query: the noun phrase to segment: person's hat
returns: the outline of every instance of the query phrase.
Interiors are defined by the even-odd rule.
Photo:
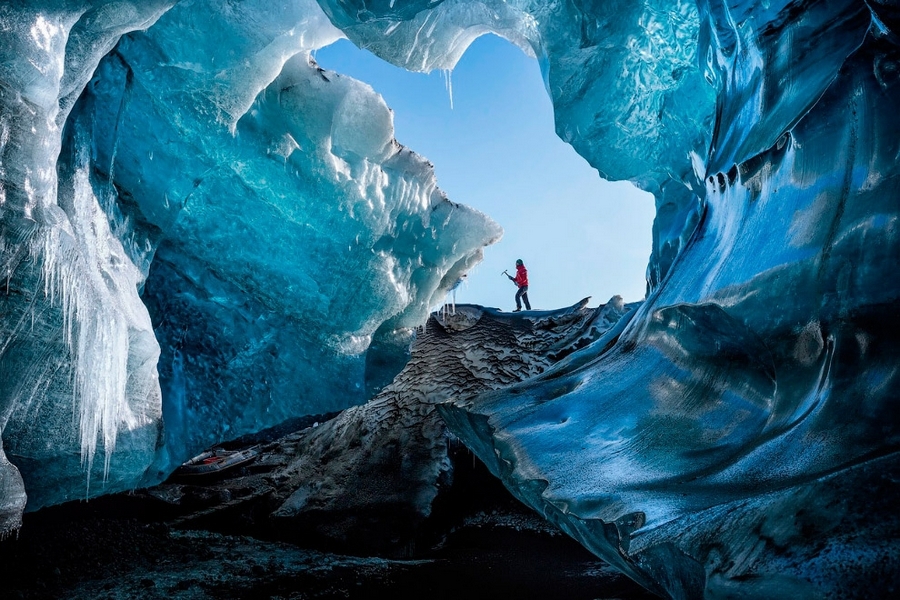
[[[518,266],[522,266],[524,264],[521,258],[516,260],[516,265]]]

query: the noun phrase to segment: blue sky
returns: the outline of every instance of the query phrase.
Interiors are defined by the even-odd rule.
[[[354,77],[371,85],[394,111],[396,140],[429,159],[435,166],[438,183],[453,201],[469,205],[489,215],[505,229],[503,240],[485,249],[485,259],[456,293],[457,303],[473,303],[513,310],[516,287],[500,273],[505,269],[514,272],[516,258],[522,258],[529,272],[529,295],[533,309],[551,309],[570,305],[589,295],[593,307],[618,293],[628,302],[644,298],[645,271],[651,248],[651,231],[654,209],[652,196],[624,182],[607,182],[554,132],[552,105],[544,87],[538,64],[507,41],[492,35],[476,39],[452,73],[452,110],[444,72],[412,73],[393,66],[343,40],[314,54],[321,67]]]

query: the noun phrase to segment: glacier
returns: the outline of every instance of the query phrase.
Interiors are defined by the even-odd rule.
[[[890,594],[898,582],[897,341],[898,202],[900,20],[895,2],[846,0],[571,2],[532,0],[402,0],[77,2],[45,1],[0,6],[0,252],[6,272],[0,300],[0,534],[16,529],[23,509],[156,482],[195,449],[302,414],[328,412],[361,403],[395,373],[410,333],[502,231],[488,217],[450,200],[439,190],[430,164],[393,139],[391,111],[367,85],[317,67],[310,53],[342,36],[410,70],[450,69],[477,36],[496,32],[537,58],[554,106],[557,132],[608,179],[628,179],[657,198],[646,303],[625,323],[531,379],[472,398],[454,398],[438,407],[446,422],[517,497],[642,585],[665,597],[839,597]]]
[[[437,186],[431,164],[393,139],[392,112],[369,86],[317,67],[309,52],[341,36],[314,2],[294,2],[273,13],[269,2],[109,3],[4,7],[2,208],[6,293],[3,297],[2,399],[3,465],[5,531],[15,526],[27,491],[28,509],[157,482],[195,451],[218,441],[272,425],[292,416],[330,412],[366,401],[368,346],[417,325],[503,230],[483,214],[449,200]]]

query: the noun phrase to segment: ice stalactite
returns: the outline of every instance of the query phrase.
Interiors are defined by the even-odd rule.
[[[453,99],[452,76],[452,69],[443,69],[442,71],[447,92],[448,93],[450,108],[453,109]]]
[[[33,243],[32,260],[41,261],[45,295],[51,304],[60,303],[63,333],[73,364],[74,387],[81,458],[89,482],[97,447],[103,448],[103,479],[107,477],[119,429],[129,431],[150,425],[159,414],[131,409],[128,392],[130,342],[140,330],[146,338],[151,330],[150,318],[137,297],[137,290],[144,276],[130,260],[120,242],[112,235],[107,216],[90,180],[87,154],[89,141],[85,136],[76,134],[74,144],[74,163],[64,179],[71,188],[61,190],[60,202],[70,221],[62,227],[43,230]],[[151,354],[145,360],[156,362]]]
[[[144,277],[111,232],[107,214],[103,210],[90,177],[86,155],[88,143],[84,138],[75,142],[73,163],[61,168],[62,180],[57,197],[64,216],[54,227],[42,227],[31,237],[29,262],[40,267],[42,297],[33,298],[28,319],[44,321],[54,313],[65,354],[57,356],[49,372],[40,375],[40,363],[24,370],[37,376],[28,401],[15,406],[3,432],[7,448],[13,455],[25,457],[25,476],[33,476],[41,457],[54,450],[45,437],[32,438],[29,419],[37,416],[59,432],[66,444],[76,443],[80,457],[80,469],[63,460],[54,476],[64,478],[81,472],[88,485],[80,495],[103,490],[109,477],[112,457],[121,434],[129,437],[129,450],[120,455],[125,464],[118,464],[111,489],[121,489],[122,478],[135,477],[129,485],[135,485],[158,447],[160,400],[156,363],[159,351],[148,315],[136,292]],[[67,402],[45,403],[33,393],[48,385],[52,389],[71,381]],[[57,490],[42,493],[36,485],[31,501],[36,506],[61,492]],[[103,453],[102,469],[93,467],[97,450]],[[129,454],[137,452],[144,464],[129,464]],[[76,489],[68,489],[63,497],[78,497]],[[64,434],[67,424],[77,431],[76,435]],[[93,478],[102,485],[90,490]]]
[[[3,486],[11,492],[0,501],[1,510],[21,511],[26,494],[16,492],[20,472],[26,483],[29,508],[85,496],[85,481],[107,482],[106,491],[136,486],[157,447],[157,424],[144,426],[160,408],[155,362],[158,352],[147,314],[134,289],[133,265],[123,258],[89,184],[90,172],[73,168],[61,142],[71,107],[101,58],[127,30],[151,25],[172,2],[64,4],[34,2],[19,6],[0,6],[0,114],[0,264],[5,275],[4,294],[0,295],[0,340],[0,421],[4,451],[18,469],[3,460]],[[93,458],[100,448],[104,453],[103,468],[94,469]],[[123,450],[120,461],[110,461],[114,445]]]

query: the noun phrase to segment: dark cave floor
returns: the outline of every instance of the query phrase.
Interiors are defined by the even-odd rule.
[[[454,488],[438,501],[420,542],[402,552],[404,559],[349,555],[346,548],[326,547],[312,535],[305,546],[251,536],[228,512],[189,526],[168,507],[144,491],[102,497],[86,502],[74,502],[26,514],[19,535],[0,543],[0,583],[3,599],[199,599],[414,598],[418,599],[539,598],[642,600],[656,598],[515,500],[462,446],[455,456]]]
[[[415,560],[396,560],[325,553],[288,544],[198,530],[184,530],[132,513],[127,497],[111,497],[49,509],[27,515],[19,537],[0,543],[0,568],[5,598],[131,599],[136,598],[230,599],[235,598],[368,598],[386,595],[393,598],[545,598],[590,599],[601,598],[642,599],[655,597],[606,565],[565,535],[548,533],[537,518],[525,512],[501,510],[473,515],[447,536],[439,548],[431,549]]]

